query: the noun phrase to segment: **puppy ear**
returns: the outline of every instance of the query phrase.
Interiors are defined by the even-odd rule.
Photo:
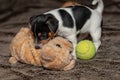
[[[34,20],[36,17],[37,16],[32,16],[31,18],[30,16],[29,22],[32,26],[34,22]]]
[[[51,17],[49,15],[41,14],[39,15],[35,15],[31,17],[30,16],[29,22],[32,26],[34,23],[45,22]]]
[[[49,16],[46,22],[47,26],[48,24],[48,28],[49,28],[51,32],[56,33],[56,32],[58,28],[58,20],[53,16]]]
[[[30,28],[34,28],[35,24],[39,23],[40,22],[46,22],[47,19],[44,14],[39,14],[41,15],[35,15],[31,17],[30,17],[29,21],[30,25]]]
[[[33,26],[34,26],[34,24],[41,22],[45,23],[49,26],[47,27],[52,31],[50,32],[56,33],[56,32],[58,28],[58,21],[53,15],[49,14],[39,14],[41,15],[33,16],[31,17],[29,23],[30,21],[30,25]]]

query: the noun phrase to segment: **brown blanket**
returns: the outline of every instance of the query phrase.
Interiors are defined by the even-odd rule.
[[[40,3],[39,1],[36,5],[38,6],[34,6],[33,4],[28,4],[30,5],[25,4],[27,7],[26,7],[22,9],[26,9],[24,11],[16,14],[16,13],[5,18],[3,17],[7,15],[8,15],[12,12],[11,9],[6,12],[0,13],[0,80],[120,80],[120,16],[119,7],[115,6],[109,6],[113,4],[111,4],[105,8],[103,28],[102,37],[102,44],[98,51],[96,56],[94,59],[87,61],[83,61],[78,59],[75,66],[72,70],[66,71],[53,71],[45,69],[41,67],[39,67],[33,66],[28,64],[18,63],[14,65],[9,64],[8,59],[9,61],[10,56],[9,45],[12,39],[22,26],[26,26],[30,16],[36,14],[37,14],[48,11],[49,10],[52,8],[58,7],[61,3],[56,1],[60,1],[58,0],[49,0],[49,2],[45,2],[47,0],[42,0],[40,1],[44,1]],[[15,9],[12,11],[22,10],[20,9],[20,5],[18,7],[19,9],[17,9],[17,7],[18,3],[15,4],[17,5],[13,5]],[[110,3],[113,0],[109,0]],[[24,2],[22,3],[22,2],[19,4],[23,4],[24,4]],[[38,0],[34,0],[32,1],[36,1]],[[40,4],[41,6],[37,5]],[[2,0],[5,1],[7,0]],[[15,0],[10,0],[13,1]],[[21,1],[23,0],[19,0]],[[65,0],[61,0],[63,1]],[[103,0],[105,1],[107,0]]]

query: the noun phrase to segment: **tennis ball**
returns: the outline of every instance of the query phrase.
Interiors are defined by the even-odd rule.
[[[82,40],[84,41],[81,41],[77,44],[76,49],[76,54],[77,58],[81,59],[86,60],[93,58],[95,56],[96,50],[95,45],[91,42],[93,41],[86,40]]]

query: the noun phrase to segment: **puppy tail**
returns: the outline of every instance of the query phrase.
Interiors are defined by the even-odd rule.
[[[96,5],[98,2],[97,8],[94,10],[96,10],[100,13],[102,13],[104,8],[104,5],[102,0],[93,0],[92,5]]]

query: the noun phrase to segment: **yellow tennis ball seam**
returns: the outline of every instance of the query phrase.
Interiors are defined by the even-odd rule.
[[[84,59],[89,59],[92,58],[95,55],[95,52],[96,52],[95,45],[91,41],[85,40],[79,43],[79,44],[76,46],[76,52],[77,52],[78,58],[82,58],[83,59],[84,58]],[[86,42],[88,48],[87,51],[85,51],[86,52],[81,54],[81,52],[79,51],[79,48],[81,48],[82,49],[83,47],[81,48],[81,45],[80,44],[82,44],[82,46],[84,46]],[[84,45],[83,44],[84,44]]]
[[[87,43],[88,48],[86,52],[85,52],[81,54],[86,54],[90,49],[90,44],[89,46],[88,40]],[[80,44],[84,44],[82,43],[87,40],[83,40],[85,41],[80,42]],[[79,52],[78,49],[77,51]],[[90,42],[90,41],[89,40],[89,42]],[[79,45],[79,44],[78,43],[78,45]],[[80,53],[81,53],[81,52],[80,51]]]
[[[86,52],[85,50],[85,52],[81,54],[81,56],[87,54],[90,50],[90,46],[88,45],[88,41],[87,44],[88,48]],[[81,52],[80,51],[80,53],[81,53]]]

